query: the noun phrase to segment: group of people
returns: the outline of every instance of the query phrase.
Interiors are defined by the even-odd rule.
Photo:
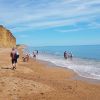
[[[15,48],[13,47],[11,52],[10,55],[12,64],[12,68],[13,70],[16,69],[16,64],[19,57],[19,54],[17,48]]]
[[[65,51],[64,54],[64,58],[67,59],[69,58],[72,59],[72,53],[71,52],[69,53]]]
[[[22,57],[23,62],[28,62],[29,60],[30,54],[26,54],[26,55]]]
[[[31,54],[27,53],[22,57],[23,61],[24,62],[28,62],[30,57],[30,55]],[[38,50],[34,50],[36,51],[33,51],[32,57],[35,58],[36,58],[36,57],[38,54]]]
[[[36,57],[38,54],[38,50],[34,50],[36,51],[33,51],[33,58],[37,58]]]
[[[17,49],[18,48],[14,48],[13,46],[11,53],[10,54],[12,64],[12,68],[13,70],[16,69],[16,65],[19,57],[19,53]],[[27,54],[22,57],[23,62],[28,62],[30,57],[30,54]],[[38,50],[36,53],[38,54]],[[35,54],[34,53],[34,55],[35,55]]]
[[[10,54],[12,63],[12,68],[13,70],[16,69],[16,64],[19,57],[19,54],[17,48],[12,48],[12,50]],[[71,60],[72,58],[73,57],[71,52],[69,53],[65,51],[64,54],[64,58],[66,59],[70,58]],[[30,55],[28,54],[26,54],[23,58],[22,56],[23,62],[28,62],[29,60]],[[33,51],[33,58],[37,58],[36,57],[38,54],[38,50],[34,50],[36,51]]]

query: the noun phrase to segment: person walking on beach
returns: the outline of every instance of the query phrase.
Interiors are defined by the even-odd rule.
[[[12,63],[12,67],[14,68],[12,68],[13,70],[16,69],[17,57],[17,56],[15,48],[12,48],[12,50],[10,54]]]

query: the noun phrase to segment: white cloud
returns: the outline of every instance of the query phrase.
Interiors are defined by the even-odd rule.
[[[16,30],[21,31],[28,29],[42,28],[62,26],[74,25],[78,23],[78,22],[82,22],[84,21],[89,23],[90,24],[97,18],[99,17],[100,12],[100,8],[98,5],[97,7],[94,5],[99,4],[100,4],[100,0],[15,0],[0,0],[0,22],[8,27],[14,26],[17,27],[12,29],[12,30]],[[88,27],[92,27],[90,26],[88,25]],[[94,16],[96,17],[93,17]]]
[[[84,29],[78,28],[74,29],[70,29],[66,30],[55,30],[58,32],[65,33],[78,31],[83,30]]]
[[[22,34],[18,36],[21,38],[27,38],[28,36],[29,35]]]
[[[95,22],[91,22],[93,23],[88,24],[89,27],[93,29],[98,28],[100,28],[100,23]]]

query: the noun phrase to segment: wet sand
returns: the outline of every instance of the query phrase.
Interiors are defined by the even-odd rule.
[[[11,67],[12,69],[10,54],[11,48],[5,49],[0,48],[0,100],[100,100],[100,84],[94,84],[81,79],[82,80],[78,80],[73,77],[76,77],[78,75],[71,70],[70,70],[63,68],[57,67],[51,64],[48,65],[47,63],[39,61],[34,59],[30,59],[29,62],[23,62],[22,59],[23,54],[22,53],[22,47],[19,48],[20,56],[20,57],[18,61],[17,68],[16,70],[12,70]]]

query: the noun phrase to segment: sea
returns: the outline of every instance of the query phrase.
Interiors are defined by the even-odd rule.
[[[35,53],[38,49],[38,54],[36,58],[37,59],[44,61],[46,61],[54,64],[59,67],[62,67],[70,69],[74,71],[79,75],[83,77],[93,79],[100,80],[100,45],[79,45],[77,46],[48,46],[34,47],[28,46],[24,49],[24,53],[29,53],[33,58],[32,54],[34,50]],[[66,51],[68,53],[72,53],[72,59],[68,58],[69,59],[64,59],[64,51]]]

